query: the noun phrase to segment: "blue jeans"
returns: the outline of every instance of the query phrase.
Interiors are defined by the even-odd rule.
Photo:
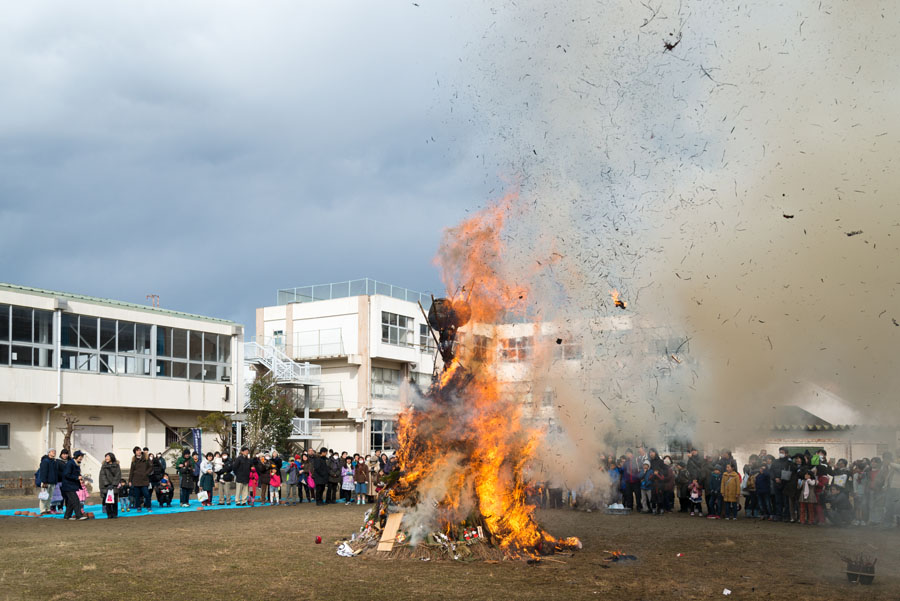
[[[139,509],[141,508],[142,499],[144,505],[147,509],[151,509],[151,492],[148,486],[132,486],[131,492],[132,494],[132,501],[134,508]]]
[[[772,512],[770,505],[770,496],[767,494],[758,494],[757,499],[760,515],[764,517],[769,516]]]
[[[710,493],[709,496],[707,506],[708,511],[708,515],[717,515],[721,514],[722,509],[722,505],[721,496],[719,493]]]
[[[725,516],[726,518],[730,517],[736,519],[737,517],[737,508],[738,504],[735,502],[725,502]]]

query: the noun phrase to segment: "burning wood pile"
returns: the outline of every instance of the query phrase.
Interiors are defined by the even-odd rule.
[[[340,554],[380,553],[384,556],[461,560],[515,558],[527,559],[582,547],[578,538],[557,539],[542,529],[535,519],[535,507],[527,502],[527,467],[541,440],[541,431],[525,426],[521,420],[522,400],[504,390],[497,378],[493,352],[486,352],[487,336],[476,343],[473,330],[486,331],[486,324],[499,323],[503,310],[523,298],[525,292],[508,288],[486,259],[496,253],[500,244],[496,234],[502,220],[502,210],[474,218],[448,233],[441,257],[455,257],[458,277],[474,285],[456,287],[457,298],[435,299],[427,316],[438,343],[444,366],[422,397],[400,416],[398,427],[399,448],[395,457],[396,470],[392,473],[360,531],[339,547]]]

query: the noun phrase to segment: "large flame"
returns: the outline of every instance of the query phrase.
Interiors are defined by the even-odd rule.
[[[516,196],[511,196],[446,232],[437,261],[442,270],[451,301],[468,303],[472,319],[459,331],[457,354],[433,384],[424,401],[402,413],[398,425],[400,478],[391,493],[394,501],[407,506],[430,502],[433,506],[431,526],[448,532],[463,523],[483,525],[489,537],[511,556],[532,555],[551,545],[557,548],[581,546],[577,539],[557,540],[542,530],[535,520],[535,507],[526,501],[526,467],[533,458],[543,435],[540,430],[524,425],[521,416],[522,400],[506,391],[497,376],[497,327],[510,312],[522,312],[528,290],[507,283],[501,271],[504,243],[501,236],[505,216]]]

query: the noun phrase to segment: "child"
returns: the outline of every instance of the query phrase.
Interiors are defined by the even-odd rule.
[[[250,468],[249,482],[248,486],[249,490],[249,505],[252,507],[254,504],[256,496],[256,492],[259,485],[259,477],[257,472],[255,466]]]
[[[861,460],[854,463],[852,478],[852,496],[855,513],[855,519],[852,524],[855,526],[865,526],[867,522],[866,510],[867,506],[867,498],[866,494],[869,481],[869,468],[865,461]]]
[[[707,517],[711,519],[721,519],[720,514],[722,510],[721,499],[722,469],[722,465],[716,464],[713,468],[712,472],[709,477],[708,484],[706,488],[708,494],[707,507]]]
[[[117,487],[117,495],[119,500],[121,512],[130,512],[129,502],[131,490],[125,479],[121,479]]]
[[[651,507],[653,483],[653,473],[651,469],[649,460],[645,460],[643,463],[643,468],[640,475],[641,501],[645,513],[651,513]]]
[[[760,466],[759,472],[754,479],[759,516],[760,519],[767,519],[773,512],[770,502],[771,486],[771,482],[768,471],[768,467],[764,462]]]
[[[811,471],[805,471],[800,489],[800,516],[799,523],[812,525],[814,523],[817,499],[816,494],[816,482]]]
[[[276,467],[272,465],[269,470],[269,501],[273,506],[280,504],[280,495],[281,477]]]
[[[342,468],[341,473],[342,482],[341,485],[341,497],[344,501],[346,506],[349,506],[355,486],[354,479],[354,468],[352,464],[352,458],[348,456],[345,460],[345,464]]]
[[[694,478],[688,486],[691,508],[690,515],[692,516],[697,515],[702,517],[702,488],[697,478]]]
[[[825,525],[825,506],[827,494],[825,489],[829,484],[829,469],[826,462],[827,460],[824,455],[824,451],[820,450],[819,454],[820,458],[819,465],[812,469],[816,478],[816,494],[818,502],[815,507],[815,522],[819,525]]]
[[[737,520],[738,504],[741,494],[741,488],[740,477],[733,467],[732,463],[725,463],[725,472],[722,476],[721,483],[721,497],[724,501],[725,507],[725,520]]]
[[[297,455],[294,460],[290,461],[288,465],[287,483],[288,485],[288,494],[286,498],[286,505],[296,505],[299,501],[300,468],[299,463],[299,455]]]
[[[171,504],[173,496],[173,486],[165,474],[164,474],[157,487],[156,493],[157,495],[157,500],[161,507],[171,507]]]
[[[214,470],[214,456],[212,452],[207,452],[204,458],[201,462],[200,469],[201,474],[199,484],[199,488],[203,490],[206,494],[206,499],[200,504],[207,506],[211,506],[213,502],[213,492],[215,479]]]

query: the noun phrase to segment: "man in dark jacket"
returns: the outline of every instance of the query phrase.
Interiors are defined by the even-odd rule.
[[[133,450],[133,456],[129,472],[129,485],[131,486],[132,498],[132,503],[137,512],[141,512],[142,500],[149,513],[152,511],[151,507],[150,476],[152,472],[152,465],[147,455],[140,447],[136,446]]]
[[[623,466],[624,490],[624,506],[637,512],[641,512],[642,506],[640,487],[641,475],[641,466],[639,466],[632,450],[630,448],[625,451],[625,462]]]
[[[333,453],[328,460],[329,475],[327,487],[327,503],[335,503],[337,498],[337,492],[342,479],[341,474],[342,467],[339,459],[337,453]]]
[[[773,484],[772,488],[775,498],[774,521],[793,521],[790,512],[790,502],[796,492],[796,486],[797,470],[796,466],[789,456],[786,447],[780,447],[779,456],[773,463],[770,478]]]
[[[40,514],[45,515],[51,513],[56,513],[50,509],[54,489],[59,480],[59,467],[56,458],[56,453],[55,449],[49,449],[48,453],[41,458],[38,474],[38,482],[43,492],[47,493],[47,499],[39,498],[40,510]]]
[[[315,489],[316,505],[319,506],[326,504],[323,498],[324,493],[329,480],[330,474],[327,453],[327,449],[323,447],[320,451],[319,455],[315,457],[312,475],[315,483]]]
[[[74,453],[72,457],[67,463],[62,475],[61,484],[61,492],[65,500],[66,510],[64,515],[64,519],[71,519],[84,520],[89,519],[82,513],[81,502],[76,493],[82,488],[83,482],[80,467],[84,454],[79,450]]]
[[[247,501],[250,472],[253,463],[249,456],[249,451],[248,447],[242,447],[240,452],[233,462],[232,469],[234,474],[235,488],[235,502],[236,506],[241,506],[246,505]]]

